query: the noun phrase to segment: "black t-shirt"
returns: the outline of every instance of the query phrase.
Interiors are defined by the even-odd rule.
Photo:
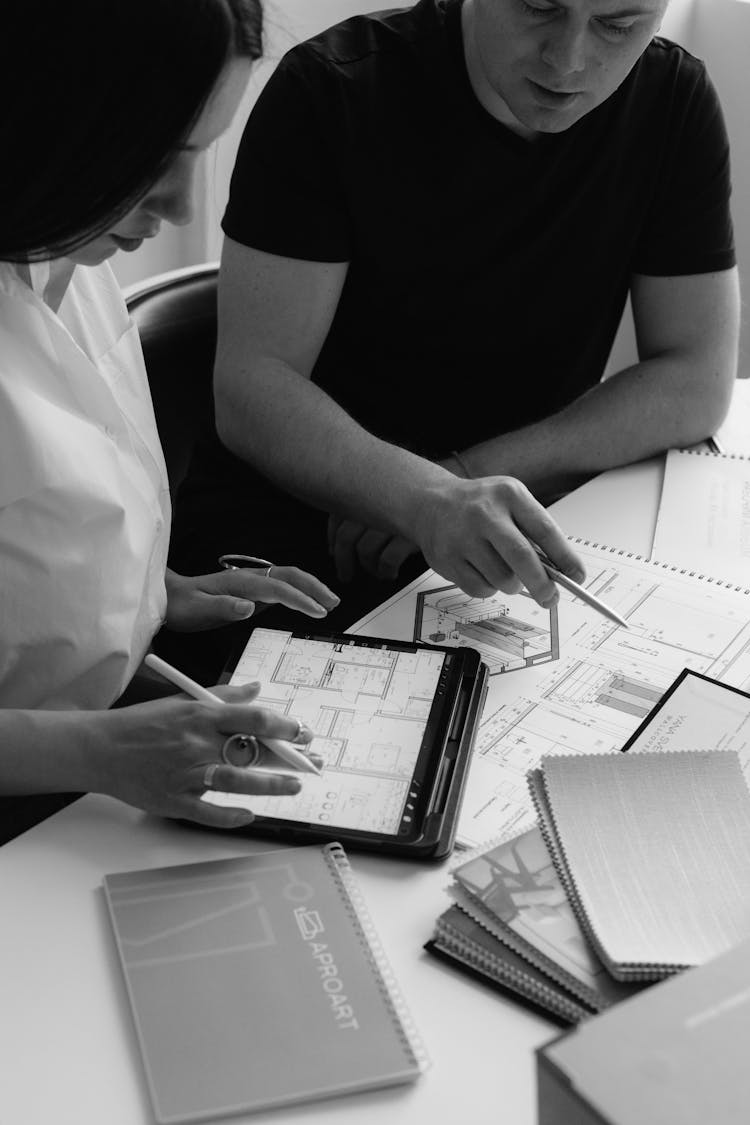
[[[727,137],[717,96],[701,62],[668,40],[656,38],[613,96],[562,134],[542,134],[530,143],[498,122],[481,107],[471,88],[463,56],[459,0],[422,0],[413,9],[351,18],[287,53],[263,91],[244,130],[223,225],[230,238],[266,252],[302,259],[351,262],[334,322],[313,373],[313,378],[371,432],[434,458],[548,415],[600,380],[619,323],[632,274],[677,275],[728,269],[734,264]]]

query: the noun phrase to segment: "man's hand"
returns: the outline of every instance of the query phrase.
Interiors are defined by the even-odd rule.
[[[316,618],[324,618],[341,600],[326,586],[313,576],[295,567],[273,566],[270,576],[266,577],[263,571],[244,569],[224,570],[206,575],[187,577],[168,570],[166,576],[168,603],[166,621],[167,626],[176,631],[200,631],[247,618],[255,611],[255,602],[278,603]]]
[[[347,583],[354,578],[358,565],[371,575],[384,580],[395,580],[403,563],[409,556],[418,552],[419,547],[404,537],[387,532],[378,531],[352,520],[341,518],[331,515],[328,521],[328,550],[335,561],[337,577]]]
[[[523,585],[539,604],[549,606],[558,600],[557,588],[544,570],[534,549],[535,543],[562,572],[580,583],[585,575],[584,568],[560,529],[522,483],[514,478],[496,476],[470,480],[452,478],[445,484],[429,489],[416,510],[414,522],[415,538],[429,565],[443,577],[454,582],[464,591],[474,597],[488,597],[499,589],[507,593],[517,593]]]

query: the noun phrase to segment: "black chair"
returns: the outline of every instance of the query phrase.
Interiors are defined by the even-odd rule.
[[[166,274],[129,289],[126,296],[128,308],[140,334],[158,428],[167,466],[172,498],[185,476],[193,449],[200,436],[210,432],[214,424],[212,375],[216,343],[216,301],[218,264],[210,264]]]

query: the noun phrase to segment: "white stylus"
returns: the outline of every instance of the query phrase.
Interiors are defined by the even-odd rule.
[[[190,696],[200,701],[225,704],[224,700],[183,673],[156,655],[149,652],[144,659],[144,663]],[[255,738],[286,762],[300,771],[314,774],[320,777],[321,771],[307,756],[286,740],[264,736]]]

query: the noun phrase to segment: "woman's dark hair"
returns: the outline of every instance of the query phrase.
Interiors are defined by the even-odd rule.
[[[63,256],[97,237],[125,215],[160,177],[178,146],[190,132],[226,65],[233,57],[258,58],[262,51],[262,12],[259,0],[3,0],[0,10],[0,147],[5,165],[0,180],[0,260],[36,260]]]

